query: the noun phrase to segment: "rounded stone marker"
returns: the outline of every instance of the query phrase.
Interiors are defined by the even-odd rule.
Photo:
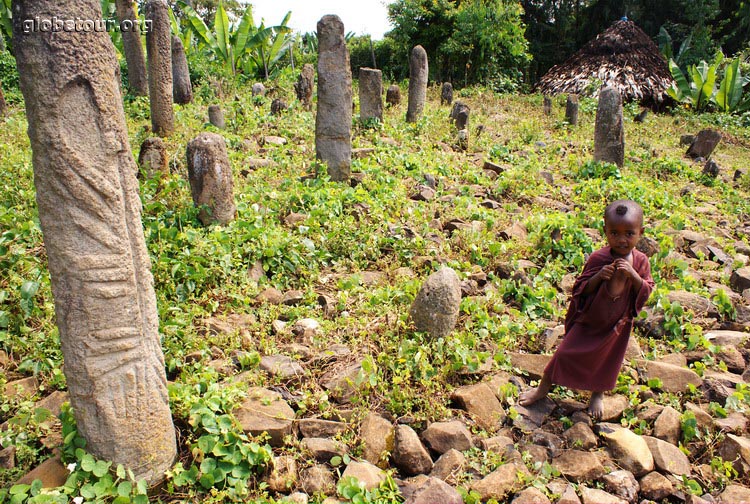
[[[151,21],[151,27],[146,36],[148,60],[148,71],[150,106],[151,119],[153,132],[161,137],[169,136],[174,130],[174,118],[172,106],[173,100],[173,79],[172,74],[170,20],[168,14],[168,6],[166,0],[147,0],[145,11],[147,21]]]
[[[565,119],[570,125],[575,126],[577,125],[578,117],[578,95],[574,94],[570,94],[567,98],[566,105]]]
[[[622,99],[618,89],[608,86],[600,91],[595,124],[594,160],[612,163],[622,168],[624,160],[624,133]]]
[[[184,48],[180,38],[173,35],[171,41],[172,70],[173,78],[173,99],[174,103],[183,105],[191,102],[193,97],[192,88],[187,60]]]
[[[312,103],[312,98],[314,86],[315,70],[312,64],[306,63],[303,68],[294,86],[297,98],[301,101],[305,110],[310,110]]]
[[[318,94],[316,122],[316,157],[325,163],[331,180],[349,182],[351,171],[351,144],[352,88],[349,54],[344,37],[344,25],[337,15],[326,15],[318,21],[317,30],[319,43],[318,50]]]
[[[210,124],[220,129],[224,129],[226,125],[222,109],[221,109],[220,105],[210,105],[208,108],[208,115]]]
[[[360,120],[364,121],[374,118],[382,122],[383,118],[382,81],[382,74],[381,70],[369,68],[360,68],[359,75]]]
[[[442,84],[441,91],[441,105],[451,105],[453,98],[453,87],[450,82],[446,82]]]
[[[138,160],[138,164],[145,173],[148,178],[152,178],[159,173],[163,174],[168,173],[168,156],[166,151],[166,147],[162,139],[158,137],[151,137],[144,140],[140,148]]]
[[[195,205],[202,207],[198,217],[205,226],[214,222],[225,224],[234,219],[236,212],[233,194],[233,181],[232,172],[228,157],[224,137],[215,133],[203,132],[187,144],[187,158],[189,179],[192,197]]]
[[[453,330],[457,321],[461,296],[460,281],[455,271],[445,266],[428,277],[418,293],[410,309],[410,314],[418,331],[429,333],[434,338],[446,337]]]
[[[388,106],[396,106],[400,104],[401,98],[400,89],[398,85],[393,84],[388,87],[386,94],[386,102]]]
[[[427,53],[421,45],[417,45],[412,50],[409,64],[410,70],[408,101],[408,106],[406,118],[406,122],[416,122],[422,115],[426,98],[426,92],[428,77],[428,62]]]
[[[116,54],[108,33],[96,31],[27,31],[24,20],[39,19],[45,23],[58,19],[102,19],[99,0],[18,0],[13,3],[13,37],[21,88],[26,105],[40,223],[44,237],[68,389],[80,435],[87,441],[86,450],[96,457],[129,467],[137,478],[160,482],[176,458],[175,434],[169,406],[150,261],[143,234],[135,161],[131,152],[116,74]]]

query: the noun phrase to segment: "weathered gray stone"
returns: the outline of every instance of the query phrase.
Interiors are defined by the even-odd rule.
[[[329,177],[334,181],[349,181],[351,170],[352,81],[348,50],[344,38],[344,25],[337,15],[325,15],[317,24],[318,42],[318,98],[316,120],[316,157],[326,164]]]
[[[307,418],[299,420],[298,425],[299,431],[303,438],[312,437],[317,437],[330,438],[342,433],[347,430],[347,423],[316,418]]]
[[[685,155],[691,159],[703,158],[708,159],[720,141],[721,141],[722,135],[719,131],[708,129],[706,129],[699,132],[693,140]]]
[[[322,463],[327,463],[334,457],[343,455],[348,452],[348,448],[340,442],[327,438],[317,438],[312,437],[302,439],[300,444],[302,449],[306,452],[309,452],[310,456],[315,460]]]
[[[429,333],[431,337],[435,339],[448,336],[454,328],[458,318],[459,307],[461,300],[460,280],[454,269],[444,267],[428,277],[418,293],[410,309],[410,314],[415,324],[417,330]]]
[[[257,82],[252,85],[251,92],[253,97],[260,96],[265,96],[266,91],[266,87],[261,83]]]
[[[583,504],[628,504],[628,501],[622,499],[616,496],[602,490],[582,486],[578,488],[580,489]]]
[[[146,34],[146,43],[148,59],[148,73],[150,108],[152,131],[157,135],[163,137],[168,136],[174,131],[173,96],[173,83],[171,53],[171,27],[166,0],[147,0],[145,10],[146,20],[150,22],[150,28]]]
[[[494,499],[502,502],[508,495],[521,489],[522,485],[518,477],[518,473],[531,475],[523,464],[515,463],[509,463],[501,466],[487,475],[482,479],[471,484],[470,490],[477,492],[483,501]]]
[[[302,103],[305,110],[310,110],[312,106],[312,98],[314,86],[315,70],[312,64],[306,63],[303,68],[294,86],[295,91],[298,99]]]
[[[525,431],[532,431],[543,424],[556,407],[554,402],[547,397],[528,406],[524,406],[517,404],[515,408],[519,414],[513,420],[513,426]]]
[[[173,99],[174,103],[183,105],[191,102],[193,98],[192,87],[187,59],[181,38],[173,34],[171,41],[171,57],[173,85]]]
[[[234,219],[237,211],[234,201],[232,172],[227,152],[224,138],[218,134],[207,132],[202,132],[187,144],[187,162],[192,198],[196,206],[201,207],[198,217],[205,226],[213,223],[226,224]]]
[[[432,470],[433,464],[432,460],[426,449],[422,444],[416,432],[410,427],[406,425],[398,425],[395,430],[395,437],[393,457],[394,464],[398,467],[400,471],[406,475],[411,476],[422,474],[427,474]]]
[[[573,126],[576,126],[578,121],[578,95],[574,94],[570,94],[567,98],[566,104],[565,119],[567,123]]]
[[[734,270],[730,278],[730,285],[732,289],[736,292],[743,293],[746,289],[750,288],[750,266],[745,267]]]
[[[385,460],[384,455],[393,451],[395,430],[392,423],[376,413],[370,412],[363,420],[360,426],[359,434],[364,446],[362,455],[364,459],[382,468],[387,467],[387,460]]]
[[[466,465],[466,459],[462,452],[455,449],[450,449],[440,456],[434,464],[430,476],[438,478],[452,485],[457,483],[459,477],[463,472]]]
[[[637,477],[642,476],[654,470],[654,459],[645,440],[640,436],[627,429],[615,424],[603,423],[599,425],[599,434],[603,437],[607,444],[610,453],[619,466],[631,472]]]
[[[444,82],[441,87],[441,105],[451,105],[453,100],[453,85],[449,82]]]
[[[670,406],[666,406],[655,420],[653,431],[654,437],[664,440],[676,446],[680,440],[681,434],[681,428],[682,416],[680,413]]]
[[[577,482],[584,482],[593,480],[599,478],[606,473],[599,459],[594,453],[578,450],[563,450],[560,455],[552,460],[551,465],[558,470],[562,476],[569,480]]]
[[[538,489],[532,486],[525,489],[518,493],[511,502],[513,504],[551,504],[551,502],[545,494]]]
[[[645,381],[654,378],[659,378],[662,382],[662,389],[667,392],[674,393],[678,393],[687,391],[689,383],[699,388],[703,380],[693,371],[686,368],[658,362],[654,361],[638,360],[636,362],[639,368],[643,369],[642,379]]]
[[[463,504],[463,499],[458,491],[438,478],[430,477],[425,479],[423,483],[407,498],[404,504]]]
[[[299,477],[297,463],[293,456],[283,455],[282,456],[274,457],[271,466],[271,470],[265,480],[270,490],[274,492],[283,493],[287,493],[296,487]]]
[[[393,84],[389,86],[386,92],[386,104],[389,106],[396,106],[400,104],[401,97],[400,93],[400,89],[398,85]]]
[[[359,85],[360,117],[361,121],[366,121],[374,118],[382,122],[383,118],[383,102],[382,95],[383,91],[382,84],[382,74],[381,70],[369,68],[359,68]]]
[[[283,112],[287,110],[288,106],[286,102],[280,98],[276,98],[272,100],[270,110],[272,115],[279,115]]]
[[[673,487],[670,481],[663,475],[657,472],[652,472],[640,479],[641,496],[647,499],[658,501],[671,495],[673,491]]]
[[[252,387],[247,392],[247,397],[233,412],[243,431],[252,435],[260,435],[266,432],[269,436],[271,446],[279,447],[283,445],[285,436],[292,433],[292,426],[295,415],[294,410],[284,401],[279,393],[259,387]]]
[[[470,108],[464,102],[458,101],[453,104],[453,106],[450,117],[454,122],[456,129],[463,130],[467,128],[470,114]]]
[[[370,490],[379,486],[381,482],[385,481],[386,477],[386,473],[381,469],[374,465],[368,462],[363,462],[353,461],[348,464],[341,477],[344,478],[349,477],[353,477],[363,484],[365,489]]]
[[[460,451],[464,451],[469,449],[473,446],[470,432],[462,422],[456,420],[445,422],[435,422],[429,425],[422,433],[422,438],[427,447],[441,455],[452,449]]]
[[[412,49],[409,64],[410,72],[408,98],[408,107],[406,117],[406,122],[416,122],[421,118],[424,108],[426,97],[426,92],[428,77],[428,60],[426,51],[421,45],[417,45]]]
[[[598,445],[598,439],[588,424],[581,422],[577,422],[563,433],[563,436],[569,448],[576,448],[584,450],[590,450],[594,448]]]
[[[150,262],[143,235],[135,163],[129,143],[116,74],[117,61],[111,40],[107,32],[59,31],[24,31],[24,19],[39,19],[49,22],[54,18],[101,19],[99,1],[15,1],[13,20],[15,54],[28,120],[39,214],[48,261],[68,387],[79,433],[87,442],[87,450],[98,458],[124,464],[139,478],[158,481],[175,460],[176,449],[174,429],[169,409]]]
[[[129,25],[130,29],[121,30],[122,41],[123,45],[123,51],[127,65],[128,82],[133,93],[138,96],[148,96],[148,80],[146,71],[146,67],[138,19],[134,7],[135,2],[132,0],[116,0],[115,3],[117,17],[123,28]]]
[[[304,469],[300,472],[300,486],[305,493],[312,495],[318,492],[325,494],[331,494],[335,493],[336,482],[332,471],[323,465],[316,464],[312,466]]]
[[[675,445],[657,438],[649,436],[643,436],[654,459],[655,466],[659,471],[671,473],[676,476],[689,475],[691,472],[691,465],[689,460],[685,454]]]
[[[713,344],[719,346],[727,346],[742,347],[746,341],[750,338],[750,333],[731,330],[713,330],[704,333],[704,337]]]
[[[600,90],[595,127],[594,154],[594,161],[613,163],[622,168],[624,160],[624,133],[622,99],[619,91],[615,87],[607,86]]]
[[[501,404],[490,387],[485,383],[479,383],[477,384],[464,386],[457,389],[451,394],[451,399],[456,402],[458,406],[469,413],[481,427],[491,432],[496,431],[505,419],[506,414]]]
[[[632,473],[626,470],[617,470],[605,475],[601,478],[605,485],[605,490],[615,496],[623,499],[629,502],[636,502],[640,489],[640,485]]]
[[[166,146],[160,137],[150,137],[145,139],[141,145],[138,160],[138,164],[145,173],[148,178],[152,178],[159,174],[165,174],[169,172],[167,151]]]
[[[223,111],[220,105],[208,105],[208,115],[209,123],[217,128],[221,129],[225,129],[226,125],[224,116]]]
[[[298,378],[304,376],[306,373],[305,369],[295,360],[290,357],[283,355],[273,355],[269,356],[262,356],[259,368],[268,373],[268,374],[286,379]]]

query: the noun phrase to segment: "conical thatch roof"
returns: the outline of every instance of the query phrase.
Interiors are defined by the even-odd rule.
[[[673,81],[667,64],[656,45],[649,36],[631,21],[620,20],[585,45],[575,54],[562,64],[553,66],[537,83],[536,90],[543,94],[582,93],[587,87],[598,79],[604,85],[614,86],[619,89],[624,101],[634,100],[654,104],[660,104],[666,96],[665,91]]]

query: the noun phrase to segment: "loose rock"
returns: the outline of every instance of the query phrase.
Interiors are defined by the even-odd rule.
[[[422,434],[422,438],[427,447],[436,453],[443,454],[452,449],[463,451],[470,449],[473,445],[471,438],[471,434],[463,423],[459,421],[452,421],[448,422],[435,422],[429,425]]]
[[[295,412],[282,398],[279,393],[259,387],[252,387],[247,392],[247,398],[237,408],[233,413],[244,432],[255,436],[268,433],[271,446],[278,447],[283,446],[284,436],[292,434],[292,424],[295,417]]]
[[[448,336],[454,328],[458,318],[459,307],[461,300],[460,280],[453,269],[445,267],[430,275],[422,286],[411,307],[410,314],[418,331],[427,332],[434,339]]]
[[[395,439],[393,457],[394,463],[403,474],[410,476],[414,476],[420,474],[428,474],[432,469],[433,463],[427,451],[420,441],[418,436],[412,428],[406,425],[398,425],[395,431]]]

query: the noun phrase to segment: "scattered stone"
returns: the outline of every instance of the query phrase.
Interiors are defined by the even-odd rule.
[[[227,152],[224,138],[218,134],[207,132],[203,132],[187,144],[187,154],[188,172],[192,196],[195,206],[200,207],[199,218],[204,225],[208,225],[212,223],[226,224],[234,219],[237,211],[234,201],[232,172]]]
[[[596,116],[594,148],[594,161],[613,163],[622,168],[624,161],[624,134],[622,100],[620,93],[615,87],[607,86],[600,90]]]
[[[16,485],[24,484],[31,485],[34,480],[39,479],[42,484],[42,488],[52,488],[64,485],[70,473],[62,463],[59,454],[43,462],[15,482]]]
[[[329,393],[334,400],[341,402],[348,402],[351,398],[358,390],[357,379],[362,369],[361,361],[352,364],[342,369],[333,371],[333,374],[323,380],[321,384]]]
[[[412,428],[407,425],[398,425],[395,430],[395,437],[394,450],[392,455],[395,466],[404,474],[410,476],[414,476],[420,474],[427,474],[432,470],[433,464],[432,460],[426,449],[422,444],[417,434]]]
[[[300,485],[302,490],[307,494],[312,495],[316,493],[331,494],[335,493],[336,482],[332,471],[323,465],[316,464],[312,466],[304,469],[300,472]]]
[[[444,267],[428,277],[420,289],[410,309],[410,315],[415,324],[417,331],[426,332],[434,339],[448,336],[454,328],[457,321],[461,299],[460,281],[455,271],[450,268]]]
[[[301,304],[304,300],[304,293],[299,290],[289,290],[283,294],[280,303],[287,306],[295,306]]]
[[[422,438],[426,446],[436,453],[443,454],[452,449],[463,451],[470,449],[473,445],[470,432],[462,422],[456,420],[445,422],[435,422],[429,425],[422,433]]]
[[[5,383],[4,391],[4,395],[6,398],[31,397],[35,395],[39,392],[39,383],[36,377],[33,376]]]
[[[746,290],[750,288],[750,265],[742,268],[734,270],[730,278],[730,285],[732,289],[736,292],[741,293]]]
[[[537,380],[542,377],[544,369],[552,357],[549,355],[520,353],[514,352],[509,353],[511,364],[515,367],[517,367],[528,374],[530,380]]]
[[[722,134],[718,131],[709,129],[706,129],[699,132],[692,141],[689,148],[686,153],[686,156],[691,159],[703,158],[708,159],[722,138]]]
[[[548,397],[529,406],[524,406],[517,404],[514,406],[519,415],[513,421],[514,427],[518,428],[524,431],[532,431],[542,425],[555,408],[555,403]]]
[[[636,502],[637,497],[640,490],[640,486],[638,482],[631,472],[624,470],[617,470],[605,475],[601,478],[605,485],[606,491],[629,502]]]
[[[283,100],[279,98],[272,99],[270,110],[272,115],[279,115],[288,109],[287,103]]]
[[[383,108],[382,93],[383,89],[382,82],[382,74],[381,70],[369,68],[359,68],[359,85],[360,117],[361,121],[366,121],[372,119],[376,119],[381,122],[383,121]]]
[[[404,504],[463,504],[463,499],[460,493],[449,485],[438,478],[428,477],[422,483],[406,500]]]
[[[554,468],[557,469],[564,478],[580,483],[597,479],[605,474],[605,470],[595,453],[578,450],[563,450],[558,457],[554,458],[551,463]]]
[[[659,243],[655,239],[646,236],[642,236],[638,242],[636,246],[637,249],[649,257],[651,257],[659,253],[660,249]]]
[[[629,504],[628,502],[602,490],[589,488],[584,486],[580,486],[579,489],[581,493],[583,504]]]
[[[491,432],[496,431],[507,415],[491,388],[485,383],[477,383],[477,384],[460,387],[452,392],[451,399],[457,403],[461,409],[467,411],[481,427]]]
[[[519,480],[518,473],[531,476],[524,464],[516,463],[508,463],[501,466],[480,480],[471,484],[470,490],[478,493],[482,502],[491,499],[503,502],[510,494],[522,489],[522,484]]]
[[[410,196],[410,199],[417,201],[430,201],[434,199],[436,194],[436,190],[432,188],[425,185],[419,185],[416,192]]]
[[[726,434],[725,438],[719,445],[717,449],[718,455],[726,461],[732,462],[734,468],[741,477],[750,473],[750,439],[732,434]]]
[[[376,413],[370,412],[364,419],[360,426],[359,435],[364,446],[362,455],[364,459],[382,468],[387,467],[387,461],[384,456],[393,451],[395,430],[391,422]]]
[[[672,483],[664,476],[657,472],[652,472],[640,479],[641,496],[647,499],[658,501],[671,495],[673,491]]]
[[[141,145],[138,160],[139,167],[144,171],[147,178],[152,178],[159,174],[165,174],[169,172],[168,163],[168,157],[165,144],[161,138],[157,137],[149,137],[143,141]]]
[[[253,97],[260,96],[265,96],[266,91],[266,87],[261,83],[254,83],[252,86],[251,90],[252,94]]]
[[[715,357],[718,362],[724,362],[727,368],[730,373],[739,374],[743,373],[746,367],[745,359],[740,351],[734,346],[723,346],[718,351]]]
[[[557,504],[582,504],[577,494],[574,486],[570,484],[567,484],[564,489],[561,493],[561,497],[557,502]]]
[[[275,136],[269,135],[271,136],[264,136],[263,139],[262,144],[265,145],[270,145],[281,146],[286,144],[287,140],[283,137]]]
[[[678,444],[681,437],[681,428],[682,416],[680,413],[670,406],[666,406],[662,411],[655,421],[653,431],[654,437],[661,439],[676,446]]]
[[[671,302],[676,302],[682,306],[685,310],[690,310],[700,317],[716,317],[718,314],[716,308],[711,301],[698,294],[689,292],[682,290],[668,292],[667,299]]]
[[[12,445],[0,450],[0,469],[4,469],[6,470],[15,468],[15,461],[16,447]]]
[[[260,363],[260,369],[273,376],[277,376],[283,379],[291,379],[301,377],[307,373],[304,368],[295,360],[285,355],[272,355],[262,357]]]
[[[348,452],[348,448],[340,442],[326,438],[321,438],[309,437],[302,439],[300,444],[303,450],[309,453],[314,460],[323,463],[329,462],[332,458],[337,456],[341,457]]]
[[[274,458],[271,466],[272,468],[265,480],[270,490],[274,492],[283,493],[287,493],[296,487],[299,477],[297,463],[293,456],[282,455]]]
[[[296,492],[284,497],[280,500],[280,504],[308,504],[309,498],[307,494],[300,492]]]
[[[599,425],[599,434],[606,442],[610,453],[620,467],[630,471],[637,477],[642,476],[654,470],[654,459],[645,440],[640,436],[627,429],[615,424],[603,423]]]
[[[347,424],[342,422],[313,418],[307,418],[299,420],[298,425],[299,430],[303,438],[332,438],[346,431],[347,429]]]
[[[400,104],[401,97],[400,94],[400,89],[398,85],[393,84],[388,87],[386,94],[386,102],[388,106],[396,106]]]
[[[348,49],[344,39],[344,25],[337,15],[325,15],[317,24],[318,42],[318,110],[316,116],[316,132],[315,137],[317,158],[324,162],[331,180],[340,182],[349,181],[351,170],[352,83]]]
[[[551,504],[551,502],[545,494],[538,489],[532,486],[525,489],[518,493],[511,502],[513,504]]]
[[[173,35],[171,41],[171,58],[173,82],[173,99],[174,103],[182,105],[190,103],[193,98],[192,87],[187,59],[181,39],[177,36]]]
[[[748,430],[748,420],[743,413],[733,412],[728,417],[715,419],[713,423],[715,429],[724,432],[733,432],[737,434],[742,434]]]
[[[343,478],[352,477],[356,478],[368,491],[378,487],[386,478],[386,474],[383,470],[368,462],[363,462],[353,461],[348,464],[341,477]]]
[[[305,110],[310,110],[312,105],[312,98],[314,86],[315,70],[312,64],[306,63],[303,68],[294,86],[297,98],[302,103]]]
[[[173,99],[173,90],[171,32],[171,25],[169,17],[169,7],[166,0],[147,0],[145,8],[145,16],[150,25],[150,29],[146,31],[146,41],[147,53],[150,113],[153,133],[162,137],[169,136],[174,130],[174,116],[172,107]]]
[[[649,436],[643,436],[653,456],[656,469],[663,472],[667,472],[679,477],[683,475],[690,475],[691,471],[691,465],[687,456],[675,445],[657,438]]]
[[[283,297],[283,293],[275,288],[271,287],[266,289],[260,293],[255,298],[258,303],[266,303],[276,305],[281,304]]]
[[[294,212],[290,212],[284,219],[284,223],[286,226],[293,227],[306,221],[310,217],[306,214]]]
[[[408,107],[406,117],[406,122],[416,122],[422,115],[425,103],[428,77],[428,60],[426,51],[421,45],[417,45],[412,49],[409,65],[410,71],[408,101]]]
[[[750,504],[750,489],[741,485],[733,484],[729,484],[725,489],[718,497],[718,502],[729,504]]]
[[[572,126],[576,126],[578,121],[578,95],[574,94],[569,94],[567,98],[565,115],[565,119],[568,124]]]
[[[619,395],[605,395],[603,399],[603,411],[601,419],[602,422],[608,422],[616,420],[620,418],[625,410],[629,407],[629,401],[625,396],[617,394]]]
[[[442,454],[434,464],[430,476],[438,478],[449,484],[456,484],[459,476],[463,473],[466,466],[466,459],[462,452],[455,449],[451,449]]]
[[[569,448],[574,448],[584,450],[592,450],[598,446],[598,439],[588,424],[581,422],[577,422],[563,433],[563,436]]]
[[[659,378],[662,382],[662,389],[667,392],[674,393],[686,392],[689,383],[700,388],[703,380],[693,371],[689,369],[659,362],[643,360],[637,360],[636,362],[639,368],[643,368],[642,376],[642,380],[646,381],[652,378]]]
[[[292,424],[295,417],[295,412],[282,398],[281,394],[270,390],[258,387],[252,387],[247,392],[247,398],[235,409],[233,413],[244,432],[256,436],[266,433],[270,436],[269,443],[276,448],[284,445],[284,437],[292,433]]]

